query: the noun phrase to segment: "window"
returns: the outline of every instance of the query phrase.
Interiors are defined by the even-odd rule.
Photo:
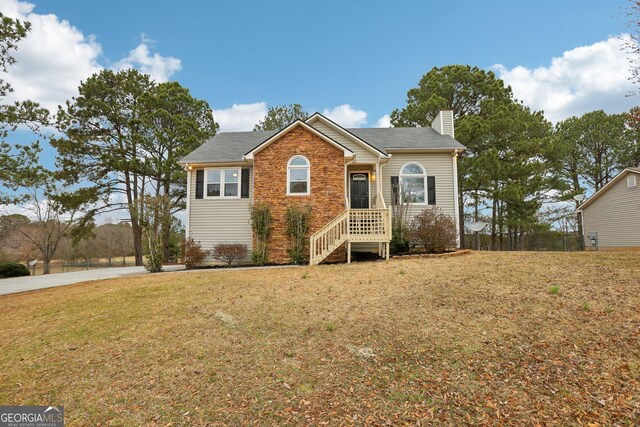
[[[237,198],[239,197],[239,189],[240,169],[232,169],[206,169],[205,179],[206,197]]]
[[[402,198],[405,201],[409,201],[416,204],[425,204],[426,202],[425,196],[426,192],[426,174],[424,169],[419,163],[408,163],[401,168],[400,175],[400,186]]]
[[[289,160],[287,170],[287,195],[306,195],[310,194],[310,167],[308,159],[303,156],[294,156]]]
[[[637,183],[636,182],[636,177],[635,175],[631,175],[627,177],[627,185],[629,188],[636,187]]]

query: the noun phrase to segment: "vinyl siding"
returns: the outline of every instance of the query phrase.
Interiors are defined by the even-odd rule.
[[[453,112],[449,110],[443,110],[445,111],[440,111],[433,121],[431,127],[435,130],[442,135],[446,135],[454,137],[454,127]]]
[[[334,129],[318,120],[316,120],[310,125],[335,141],[351,150],[356,156],[355,164],[360,163],[375,163],[379,157],[361,145],[355,142],[351,139],[334,130]]]
[[[385,202],[387,206],[391,206],[392,202],[391,197],[391,188],[390,177],[400,175],[400,170],[407,162],[416,162],[422,165],[425,169],[427,176],[435,176],[436,184],[436,206],[442,209],[443,213],[455,218],[455,201],[453,167],[453,158],[450,153],[416,154],[417,153],[405,154],[395,152],[386,166],[382,167],[382,191]],[[420,213],[426,208],[431,206],[414,204],[410,210],[410,220],[416,215]]]
[[[191,173],[189,224],[190,237],[199,242],[205,250],[213,249],[215,245],[222,243],[239,243],[246,244],[250,252],[252,248],[252,232],[250,222],[250,207],[253,197],[253,170],[250,171],[249,198],[231,199],[219,199],[211,198],[195,199],[196,173],[195,168]],[[250,261],[249,255],[242,261]],[[216,261],[209,257],[209,262]]]
[[[454,134],[454,128],[453,123],[454,122],[446,120],[448,121],[443,121],[442,126],[442,134],[445,135],[453,136]]]
[[[598,232],[598,244],[600,248],[640,247],[640,174],[636,174],[637,185],[631,188],[627,187],[627,176],[621,179],[584,209],[583,220],[586,246],[590,248],[591,244],[588,238],[590,232]]]

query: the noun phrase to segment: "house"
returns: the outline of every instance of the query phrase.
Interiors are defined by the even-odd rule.
[[[625,169],[583,203],[576,211],[581,214],[584,233],[585,245],[586,249],[613,249],[640,248],[640,167]]]
[[[440,111],[431,128],[367,128],[345,129],[317,112],[305,121],[297,120],[279,131],[239,132],[220,133],[179,161],[188,171],[188,188],[186,233],[207,250],[221,243],[243,243],[251,249],[254,241],[250,221],[250,206],[254,203],[270,204],[273,224],[268,244],[269,262],[274,263],[288,263],[290,243],[286,234],[285,212],[289,204],[296,203],[312,206],[309,242],[309,257],[311,264],[327,261],[350,261],[350,251],[370,251],[388,257],[391,234],[391,203],[399,198],[412,197],[409,215],[414,216],[426,208],[437,206],[458,222],[457,173],[457,156],[465,147],[454,139],[453,111]],[[411,196],[398,195],[398,187],[411,187]]]

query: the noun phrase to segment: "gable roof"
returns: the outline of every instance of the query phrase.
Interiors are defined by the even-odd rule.
[[[351,150],[309,125],[303,121],[297,119],[289,125],[269,137],[264,141],[246,153],[243,158],[252,159],[254,155],[293,129],[299,126],[312,133],[324,140],[335,147],[343,151],[345,157],[351,157],[355,154]]]
[[[452,137],[442,135],[430,127],[413,127],[409,128],[340,128],[348,133],[367,144],[372,150],[376,150],[386,155],[396,151],[410,150],[421,151],[442,151],[465,150],[464,146]],[[314,128],[312,124],[297,121],[280,131],[265,131],[225,132],[219,133],[179,161],[180,164],[240,163],[244,161],[243,157],[297,122],[303,123],[308,128],[313,128],[313,133],[318,134],[336,144],[342,149],[348,149]],[[336,126],[340,126],[332,122]]]
[[[624,177],[631,173],[640,174],[640,167],[636,168],[627,168],[622,171],[604,186],[589,198],[576,209],[576,212],[580,211],[581,212],[592,203],[592,202],[596,200],[612,187]]]
[[[319,121],[330,127],[347,138],[371,152],[377,156],[388,157],[388,154],[373,145],[362,139],[353,133],[337,124],[321,114],[317,112],[310,117],[305,121],[312,126],[314,122]]]

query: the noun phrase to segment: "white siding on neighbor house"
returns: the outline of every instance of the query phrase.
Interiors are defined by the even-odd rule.
[[[350,139],[319,120],[316,120],[309,125],[321,132],[340,144],[346,147],[356,154],[356,159],[354,163],[375,163],[379,159],[377,155],[373,153],[368,149]]]
[[[382,168],[381,178],[382,190],[383,195],[386,205],[390,207],[392,203],[391,194],[391,176],[400,176],[400,169],[407,163],[412,162],[416,162],[420,164],[424,167],[427,176],[434,176],[436,185],[436,206],[440,208],[446,214],[455,219],[455,199],[457,196],[454,190],[453,157],[451,153],[406,153],[394,152],[387,165]],[[410,220],[425,209],[432,206],[424,204],[412,204],[410,211]]]
[[[583,221],[586,245],[590,248],[591,244],[588,238],[590,232],[598,232],[598,247],[605,248],[640,247],[640,185],[628,188],[626,176],[613,185],[583,210]],[[636,175],[636,181],[640,180],[640,175]]]
[[[253,169],[250,170],[249,198],[229,199],[204,198],[200,199],[195,199],[196,181],[196,169],[191,171],[189,226],[190,237],[199,242],[205,250],[213,249],[215,245],[222,243],[237,243],[246,244],[250,253],[252,246],[252,232],[250,222],[250,207],[253,197]],[[249,254],[243,262],[251,259]]]

